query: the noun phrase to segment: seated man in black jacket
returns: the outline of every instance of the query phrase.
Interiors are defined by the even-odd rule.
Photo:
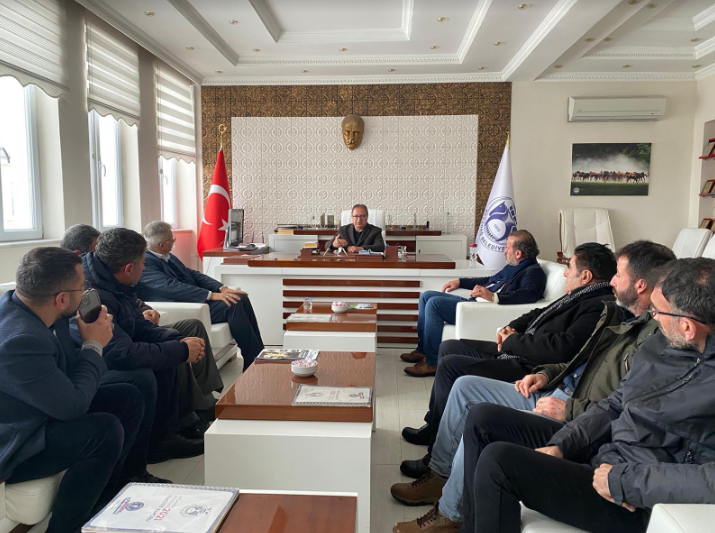
[[[139,429],[144,412],[143,397],[135,387],[127,384],[100,385],[101,379],[107,368],[102,356],[104,348],[112,337],[112,318],[104,307],[95,321],[88,324],[78,318],[77,323],[82,341],[81,349],[76,348],[69,331],[69,318],[75,315],[83,294],[84,279],[79,256],[60,248],[46,247],[32,249],[22,259],[16,274],[17,289],[6,292],[0,299],[0,459],[0,480],[10,484],[43,478],[66,470],[53,505],[48,530],[57,533],[76,533],[91,516],[94,506],[106,503],[127,480],[123,466]]]
[[[96,251],[85,254],[81,257],[85,276],[114,317],[114,336],[105,351],[104,358],[110,370],[123,371],[133,371],[142,376],[142,380],[152,373],[156,382],[155,408],[146,408],[153,417],[149,462],[160,462],[170,458],[192,457],[203,453],[203,438],[187,438],[179,434],[179,387],[177,367],[185,362],[194,363],[202,359],[205,354],[204,341],[197,337],[184,337],[177,331],[157,326],[143,317],[135,295],[135,287],[144,268],[146,242],[142,236],[130,229],[116,228],[104,232],[98,237]]]
[[[474,470],[464,472],[474,482],[465,486],[464,502],[474,510],[466,515],[462,531],[485,533],[517,533],[521,531],[521,504],[551,518],[589,532],[604,533],[619,531],[641,533],[646,531],[652,508],[658,503],[715,504],[715,412],[713,408],[715,375],[715,260],[703,258],[677,260],[668,265],[666,278],[652,294],[650,313],[659,322],[662,334],[656,334],[643,344],[633,358],[633,366],[617,390],[556,432],[545,447],[534,450],[514,444],[498,442],[488,445],[481,454]],[[701,524],[701,531],[712,529],[709,525]]]
[[[170,225],[161,221],[153,221],[145,227],[144,233],[148,243],[146,266],[137,289],[137,294],[145,301],[160,301],[206,303],[209,305],[212,323],[228,322],[232,336],[241,350],[241,354],[244,360],[244,368],[251,364],[264,347],[254,311],[247,293],[226,287],[216,280],[197,271],[186,267],[175,255],[171,254],[175,239]]]
[[[326,250],[335,250],[341,247],[349,253],[358,253],[364,250],[375,252],[384,252],[385,246],[381,228],[368,223],[368,208],[363,204],[357,204],[352,207],[351,212],[352,223],[340,227],[337,235],[333,240],[326,243]]]
[[[427,472],[431,448],[435,443],[439,426],[452,386],[460,376],[473,375],[512,382],[522,378],[538,365],[568,362],[580,351],[596,327],[604,307],[603,302],[615,300],[610,282],[616,272],[616,258],[606,246],[596,243],[586,243],[577,247],[565,273],[567,294],[547,307],[535,309],[516,319],[499,331],[496,342],[465,340],[451,340],[443,342],[440,347],[440,360],[430,400],[429,410],[425,418],[426,424],[418,429],[404,428],[402,434],[405,439],[415,444],[429,445],[428,453],[421,459],[402,461],[401,470],[410,477],[420,477]]]

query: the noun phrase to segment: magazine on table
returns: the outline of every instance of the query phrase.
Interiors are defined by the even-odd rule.
[[[300,360],[315,360],[319,354],[319,350],[298,349],[263,349],[256,358],[254,362],[290,362]]]
[[[324,314],[316,313],[318,314],[309,313],[292,313],[287,319],[287,321],[292,322],[311,322],[326,323],[331,322],[332,318],[333,318],[331,314]]]
[[[215,533],[240,493],[238,489],[202,486],[164,484],[130,483],[121,490],[118,495],[82,528],[82,533],[143,533],[150,532],[173,533]]]
[[[314,386],[301,384],[298,389],[293,402],[294,406],[308,405],[327,406],[342,406],[369,407],[371,403],[372,387],[346,387]]]
[[[367,303],[348,303],[348,308],[352,310],[367,310],[374,309],[374,305]]]

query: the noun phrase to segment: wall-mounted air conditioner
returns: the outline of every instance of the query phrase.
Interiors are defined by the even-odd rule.
[[[658,120],[664,116],[666,105],[666,97],[636,97],[614,98],[568,97],[568,122],[623,121],[633,121]]]

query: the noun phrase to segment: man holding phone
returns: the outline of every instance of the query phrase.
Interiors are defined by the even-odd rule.
[[[77,312],[84,290],[84,277],[79,256],[61,248],[45,247],[32,249],[21,261],[16,277],[17,289],[6,292],[0,299],[0,406],[0,480],[10,484],[47,477],[66,470],[52,509],[48,530],[55,532],[77,532],[90,517],[95,506],[105,504],[126,479],[123,462],[132,448],[144,414],[143,394],[129,384],[102,384],[101,379],[108,369],[102,355],[112,336],[112,317],[104,306],[100,306],[94,321],[88,324],[78,316],[76,322],[82,342],[81,349],[77,348],[70,334],[69,319]]]

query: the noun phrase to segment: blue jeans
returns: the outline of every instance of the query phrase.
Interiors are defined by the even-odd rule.
[[[462,376],[456,380],[451,392],[440,424],[436,442],[432,450],[430,468],[442,477],[447,477],[448,481],[443,490],[439,504],[440,512],[454,522],[462,522],[462,494],[464,487],[464,456],[462,436],[467,416],[474,405],[481,403],[490,403],[525,411],[533,410],[538,399],[553,394],[562,399],[569,398],[559,390],[532,394],[527,398],[515,390],[515,384],[477,376]]]
[[[425,354],[427,363],[432,367],[436,367],[439,346],[442,340],[442,335],[444,324],[456,324],[456,308],[458,303],[467,299],[459,296],[437,291],[425,291],[419,298],[417,331],[419,336],[417,351]]]

